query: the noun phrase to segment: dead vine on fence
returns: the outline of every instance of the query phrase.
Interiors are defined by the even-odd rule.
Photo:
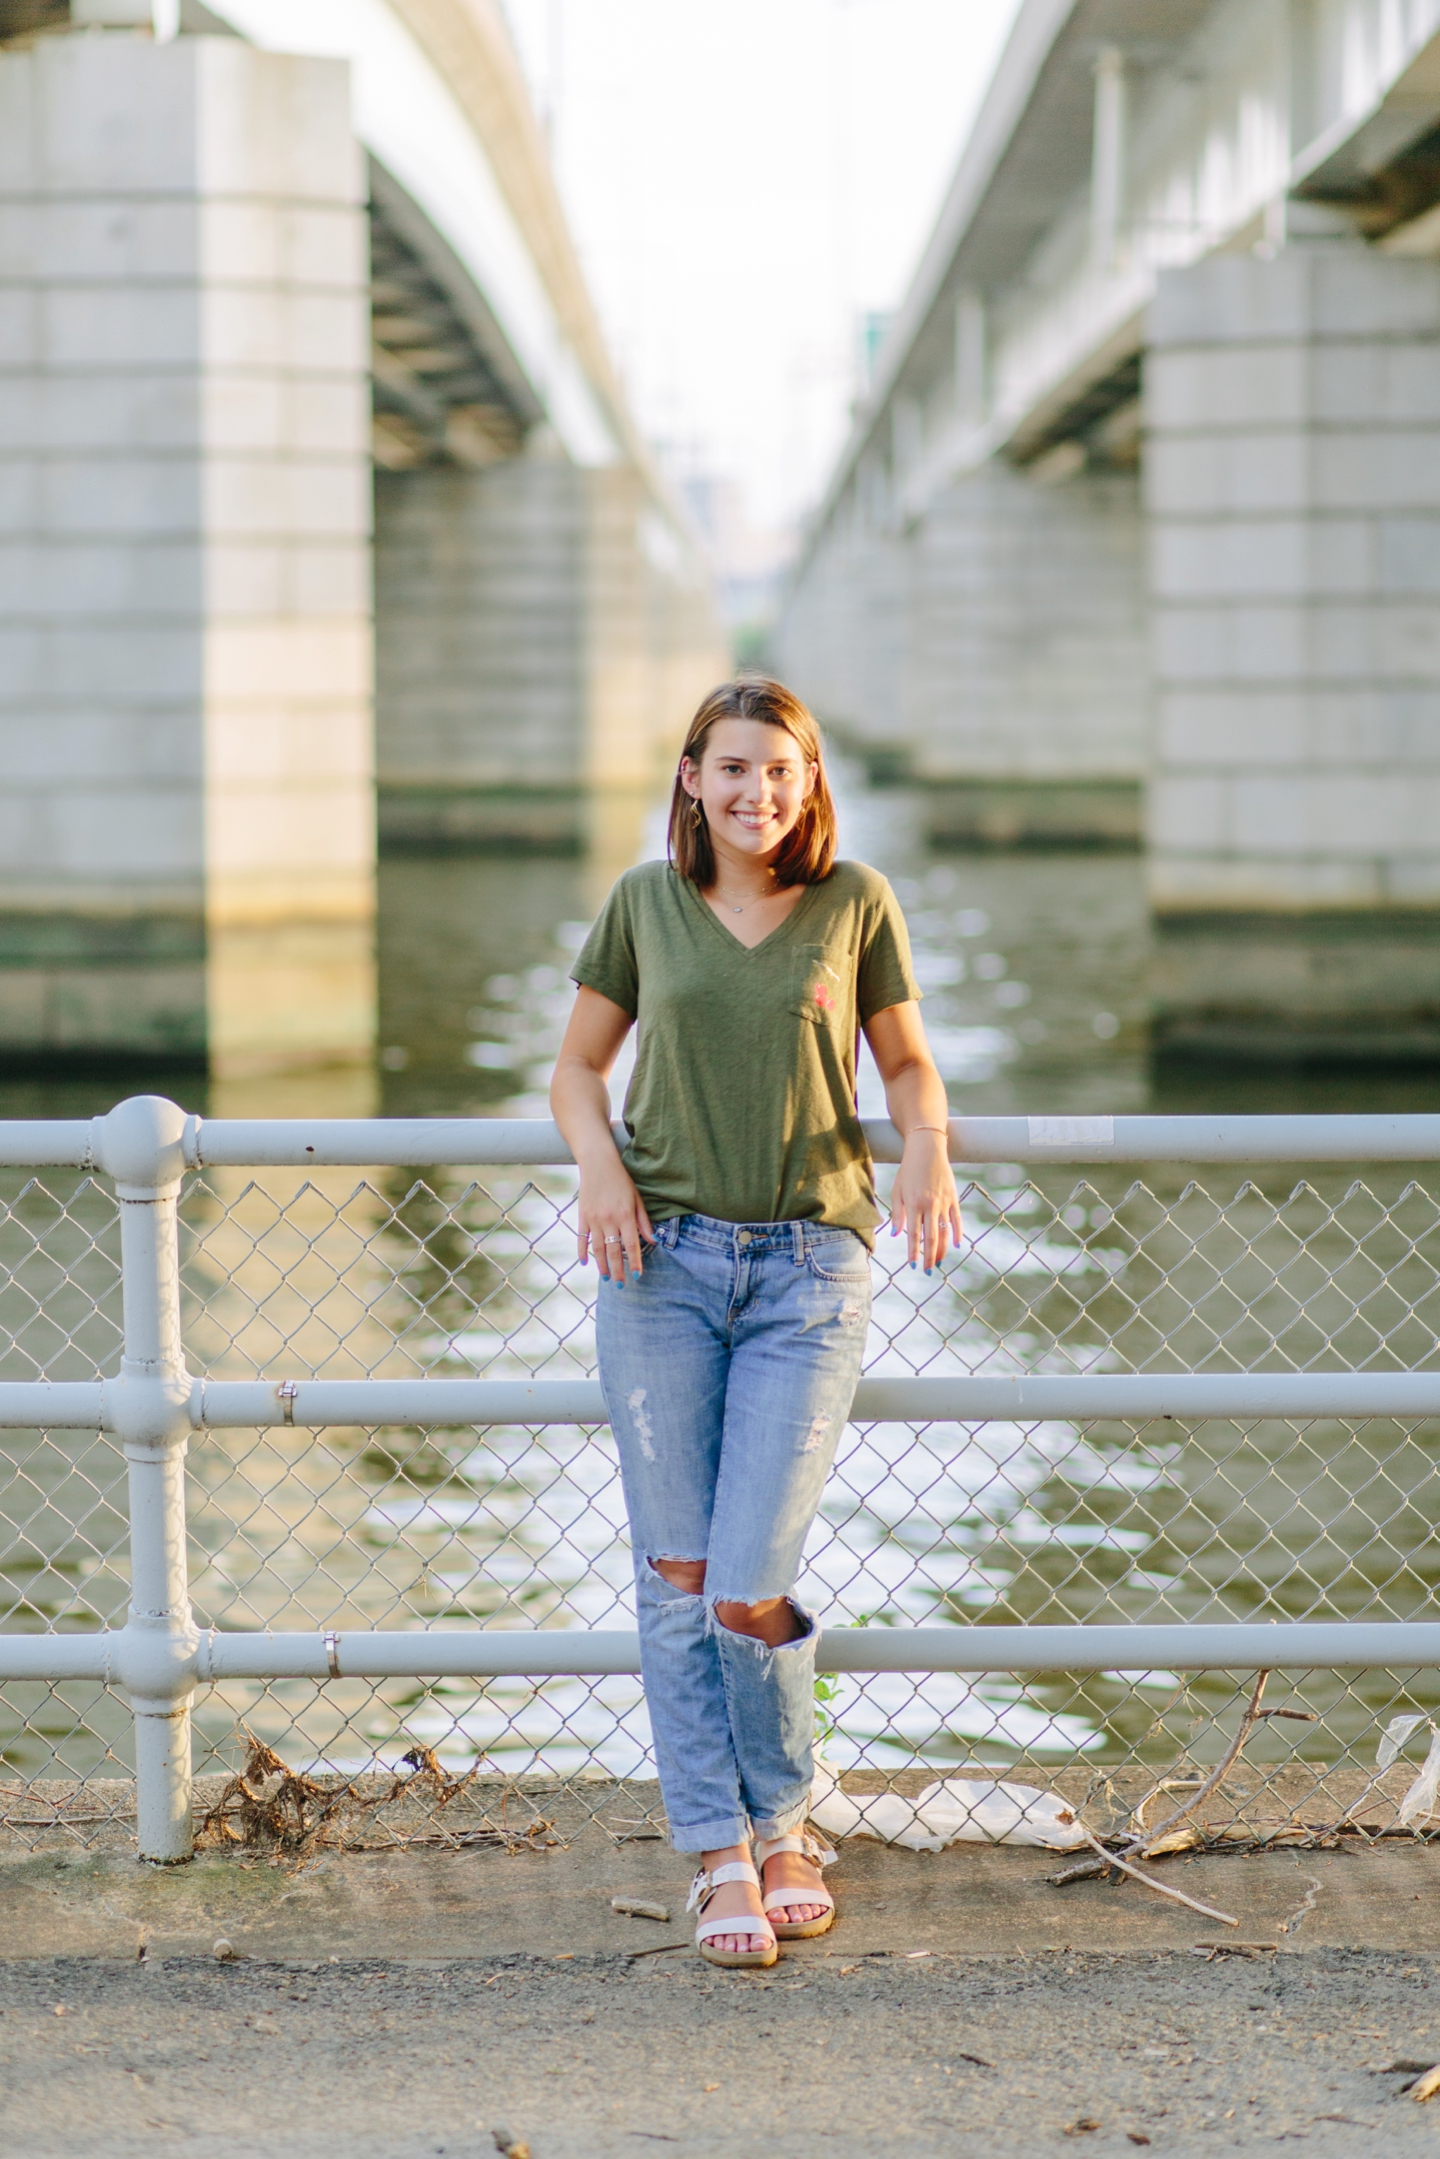
[[[445,1770],[432,1749],[415,1744],[402,1759],[410,1773],[358,1782],[293,1771],[273,1749],[242,1726],[247,1755],[243,1769],[230,1777],[196,1829],[197,1846],[238,1847],[283,1858],[302,1858],[318,1848],[349,1851],[425,1846],[452,1849],[480,1847],[514,1851],[557,1842],[553,1823],[535,1816],[520,1830],[505,1824],[503,1802],[499,1824],[486,1815],[479,1820],[412,1831],[381,1819],[381,1810],[403,1802],[422,1806],[432,1822],[475,1783],[478,1764],[459,1777]]]

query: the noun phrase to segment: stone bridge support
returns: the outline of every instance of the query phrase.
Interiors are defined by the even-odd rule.
[[[1134,470],[1087,469],[1081,457],[1046,480],[998,459],[951,483],[933,497],[911,543],[908,709],[915,770],[927,787],[929,829],[937,840],[963,844],[1136,844],[1139,827],[1139,779],[1149,692],[1142,518]]]
[[[782,624],[779,663],[839,737],[862,752],[874,778],[913,777],[925,784],[927,829],[942,845],[1137,844],[1149,684],[1143,519],[1135,470],[1087,466],[1083,455],[1043,476],[996,457],[937,486],[913,513],[892,506],[873,519],[864,506],[879,490],[861,487],[819,544]]]
[[[260,52],[236,38],[184,37],[166,46],[124,31],[51,38],[0,55],[0,771],[0,1036],[8,1055],[184,1056],[231,1075],[368,1058],[373,1035],[373,819],[370,693],[368,277],[362,160],[351,128],[346,64]]]
[[[868,515],[866,503],[853,497],[813,557],[804,581],[790,596],[777,638],[777,667],[842,744],[862,753],[875,778],[909,773],[914,749],[907,710],[910,547],[892,523]]]
[[[542,429],[530,452],[475,471],[432,463],[376,476],[377,721],[380,835],[389,850],[576,852],[587,859],[598,899],[634,857],[644,816],[664,787],[680,731],[701,694],[727,671],[704,585],[679,555],[632,463],[583,468],[554,454]]]
[[[1160,1047],[1280,1058],[1433,1059],[1440,1051],[1440,265],[1388,257],[1349,240],[1319,238],[1292,243],[1272,259],[1226,256],[1163,275],[1153,304],[1146,374],[1156,708],[1148,818],[1150,892],[1156,927],[1154,1006]]]

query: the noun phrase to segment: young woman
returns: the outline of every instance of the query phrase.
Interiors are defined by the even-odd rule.
[[[668,863],[647,862],[619,879],[572,972],[579,988],[550,1093],[553,1111],[580,1168],[579,1255],[597,1260],[599,1373],[619,1453],[634,1554],[644,1684],[673,1844],[703,1857],[691,1896],[701,1954],[724,1965],[773,1964],[777,1940],[823,1933],[835,1911],[818,1866],[833,1855],[803,1834],[813,1771],[815,1621],[790,1596],[803,1548],[852,1400],[869,1322],[869,1257],[879,1211],[855,1101],[857,1029],[865,1030],[905,1145],[891,1201],[892,1233],[908,1235],[910,1265],[934,1269],[961,1225],[947,1153],[947,1099],[921,1030],[905,924],[885,878],[861,864],[835,861],[836,821],[815,720],[778,682],[744,679],[712,691],[691,722],[674,788]],[[629,1028],[639,1024],[637,1061],[625,1104],[626,1145],[613,1141],[606,1081]]]

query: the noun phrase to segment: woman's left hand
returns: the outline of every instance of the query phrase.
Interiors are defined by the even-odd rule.
[[[948,1104],[946,1091],[928,1049],[917,1002],[911,1001],[881,1009],[865,1024],[864,1031],[885,1087],[887,1104],[896,1127],[907,1135],[891,1198],[891,1233],[907,1233],[910,1266],[923,1265],[927,1274],[941,1262],[952,1240],[958,1243],[961,1233],[959,1199],[948,1159]]]
[[[907,1233],[909,1265],[922,1265],[927,1274],[942,1261],[952,1240],[958,1244],[962,1228],[959,1200],[948,1158],[946,1134],[921,1128],[908,1134],[892,1190],[890,1212],[892,1236]]]

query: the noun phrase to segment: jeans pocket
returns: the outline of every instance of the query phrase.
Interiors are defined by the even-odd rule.
[[[870,1254],[862,1239],[851,1230],[814,1231],[807,1225],[805,1236],[806,1262],[810,1272],[823,1281],[857,1286],[870,1280]]]

